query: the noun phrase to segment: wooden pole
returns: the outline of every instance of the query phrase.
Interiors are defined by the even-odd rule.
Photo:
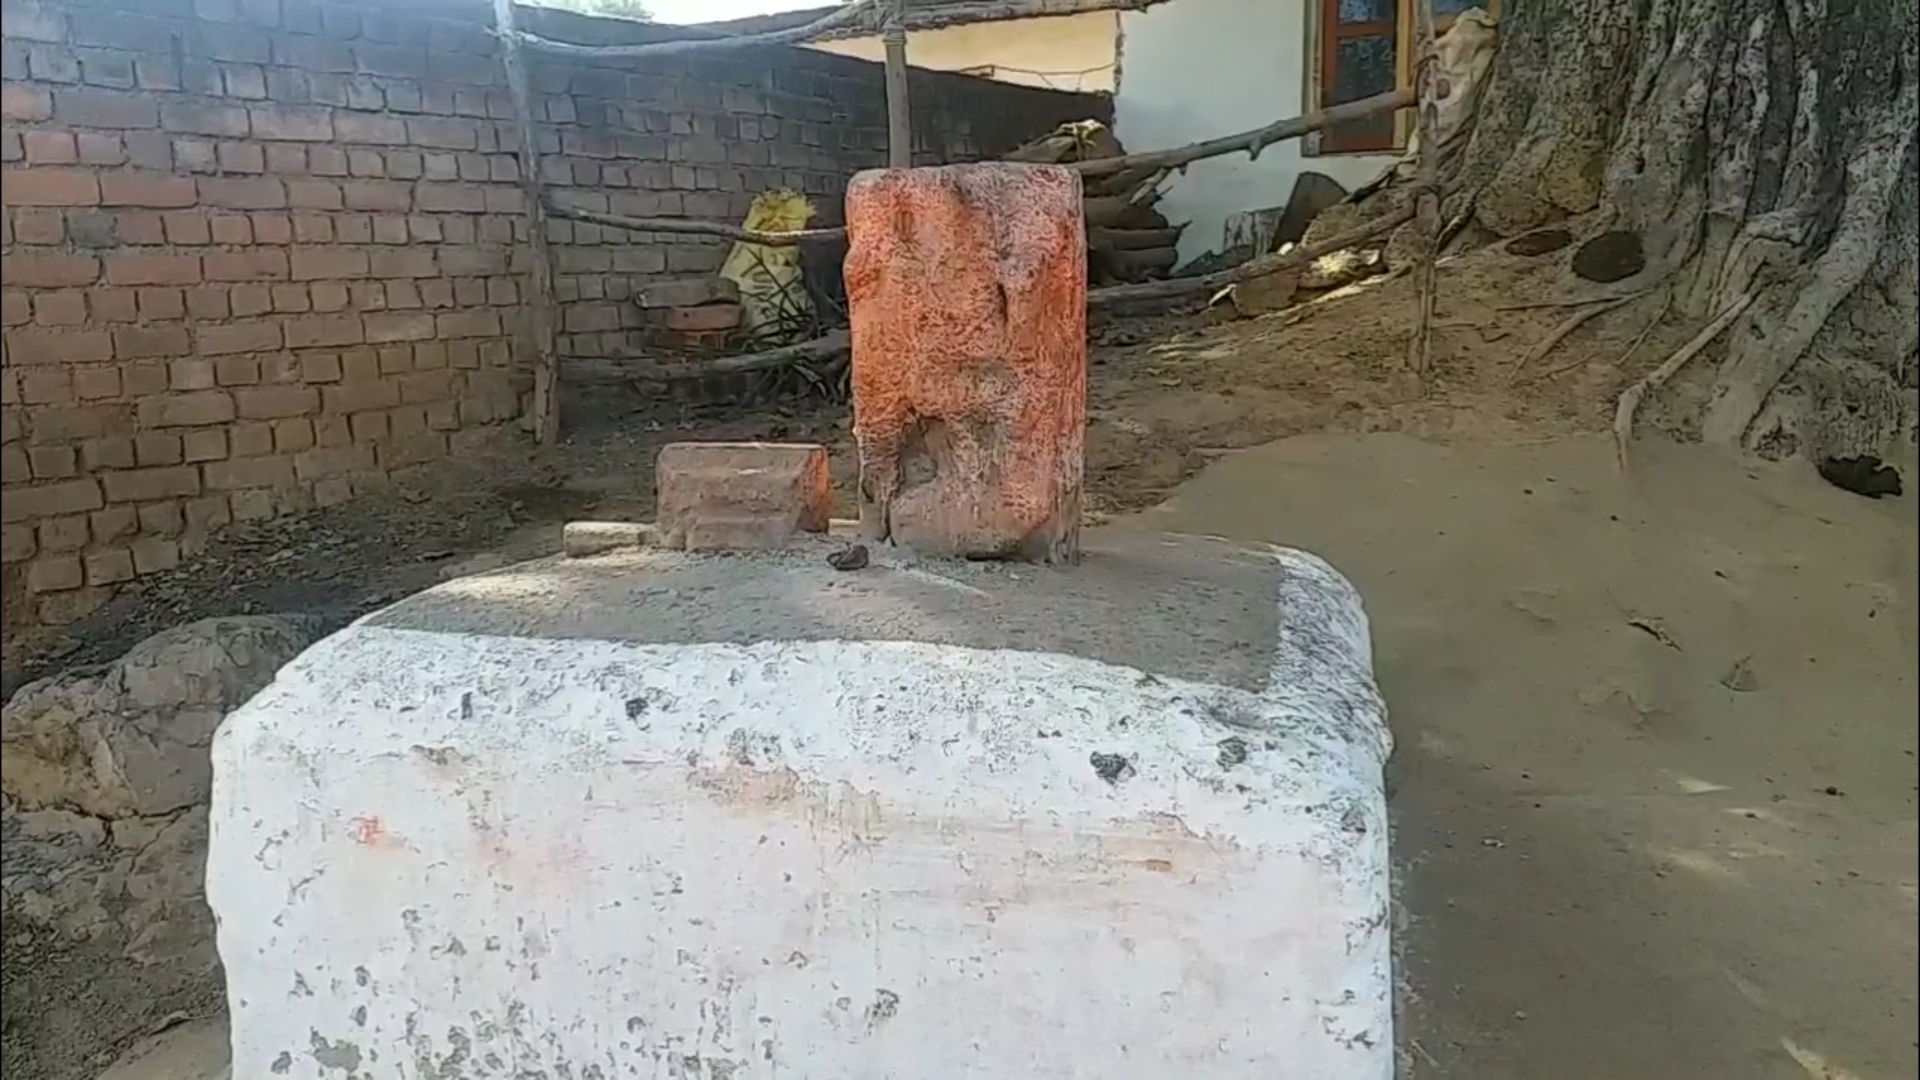
[[[503,64],[514,107],[520,178],[527,206],[533,294],[530,301],[535,368],[532,401],[536,439],[541,446],[556,443],[559,432],[558,399],[558,365],[556,341],[557,305],[547,231],[546,203],[543,196],[531,94],[514,23],[513,0],[493,0]]]
[[[1415,79],[1417,90],[1415,126],[1418,142],[1416,155],[1415,224],[1418,260],[1414,270],[1417,291],[1418,319],[1409,347],[1409,366],[1424,383],[1430,367],[1438,249],[1440,186],[1438,171],[1440,148],[1436,143],[1438,128],[1437,104],[1446,91],[1436,65],[1435,31],[1431,0],[1412,0],[1413,36],[1418,55]]]
[[[888,118],[888,167],[897,169],[912,167],[912,129],[908,91],[905,18],[905,0],[888,0],[883,36],[885,89]]]

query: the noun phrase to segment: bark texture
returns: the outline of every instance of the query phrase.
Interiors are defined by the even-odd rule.
[[[1462,165],[1464,184],[1447,219],[1470,207],[1478,223],[1500,236],[1512,236],[1562,218],[1592,214],[1585,232],[1608,226],[1638,232],[1648,255],[1648,277],[1671,281],[1677,311],[1705,321],[1751,288],[1760,298],[1732,325],[1701,428],[1705,439],[1767,451],[1835,455],[1879,451],[1892,437],[1911,437],[1920,328],[1920,181],[1916,180],[1918,0],[1511,0],[1501,19],[1501,49]]]

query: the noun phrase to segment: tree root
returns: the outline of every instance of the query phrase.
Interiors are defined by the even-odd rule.
[[[1750,291],[1742,294],[1697,334],[1664,362],[1622,393],[1617,402],[1613,428],[1619,468],[1623,474],[1629,472],[1629,449],[1635,415],[1642,400],[1649,393],[1660,388],[1725,329],[1754,302],[1755,294]]]
[[[1530,366],[1547,355],[1554,347],[1586,322],[1603,313],[1618,309],[1644,293],[1636,293],[1610,299],[1578,311],[1557,325],[1549,335],[1520,359],[1510,372],[1507,381],[1508,386],[1516,385]]]
[[[1669,290],[1666,300],[1661,307],[1629,344],[1627,348],[1612,364],[1616,370],[1625,371],[1628,362],[1636,353],[1652,332],[1664,319],[1673,304],[1673,292]],[[1526,384],[1549,380],[1587,364],[1588,359],[1581,359],[1555,367],[1525,380]]]

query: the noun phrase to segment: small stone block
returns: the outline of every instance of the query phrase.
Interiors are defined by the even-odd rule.
[[[646,546],[652,542],[654,531],[651,525],[643,523],[582,521],[568,523],[564,526],[562,539],[563,553],[567,558],[585,558],[616,550]]]
[[[766,550],[780,547],[797,534],[826,532],[833,504],[826,448],[811,444],[732,443],[675,443],[662,448],[657,460],[658,518],[655,543],[663,547],[690,550]]]
[[[660,282],[647,285],[635,293],[635,303],[642,309],[663,309],[689,307],[715,302],[736,303],[740,300],[738,286],[732,281],[717,277],[706,277]]]
[[[1059,563],[1078,559],[1086,402],[1086,246],[1080,178],[1064,168],[1004,163],[981,164],[862,172],[853,178],[845,195],[850,248],[843,267],[851,325],[851,380],[861,479],[861,516],[870,540],[889,540],[925,554]]]

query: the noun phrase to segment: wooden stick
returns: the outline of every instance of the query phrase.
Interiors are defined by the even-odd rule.
[[[547,39],[525,31],[516,33],[518,40],[527,46],[543,52],[589,58],[615,59],[794,44],[808,41],[833,31],[860,24],[879,7],[881,0],[855,0],[812,22],[800,26],[757,34],[684,39],[625,45],[584,45]]]
[[[1508,386],[1515,385],[1530,365],[1543,358],[1561,341],[1586,322],[1599,315],[1622,306],[1641,295],[1637,293],[1583,308],[1561,322],[1544,339],[1520,359],[1510,372],[1507,381]]]
[[[1086,298],[1090,307],[1110,304],[1170,298],[1196,293],[1211,292],[1237,282],[1304,265],[1324,256],[1356,246],[1388,232],[1413,219],[1414,209],[1408,206],[1314,245],[1259,257],[1233,268],[1202,276],[1092,289]]]
[[[1701,351],[1754,302],[1756,295],[1750,291],[1740,295],[1705,327],[1664,362],[1622,393],[1618,399],[1613,427],[1619,468],[1624,475],[1629,469],[1629,451],[1635,414],[1644,397],[1664,385],[1688,362]]]
[[[534,415],[536,440],[540,445],[552,445],[559,435],[557,342],[558,306],[547,234],[546,205],[542,190],[540,160],[533,128],[532,98],[516,35],[512,0],[493,0],[504,71],[515,110],[515,128],[521,185],[528,205],[530,261],[529,271],[533,289],[530,313],[535,365],[531,407]]]
[[[1195,161],[1243,151],[1256,158],[1266,146],[1292,139],[1337,124],[1403,108],[1413,103],[1415,94],[1410,90],[1396,90],[1274,122],[1263,127],[1170,149],[1066,164],[1062,166],[1086,176],[1100,176],[1132,169],[1179,168]]]
[[[1251,152],[1252,148],[1298,137],[1312,131],[1408,104],[1413,93],[1403,89],[1277,122],[1258,129],[1169,150],[1063,165],[1086,175],[1106,175],[1138,167],[1151,170],[1176,169],[1198,160],[1239,152]],[[773,246],[841,238],[845,229],[820,229],[783,233],[753,232],[728,223],[680,218],[637,218],[549,204],[549,212],[554,216],[628,229],[685,235],[709,235]]]
[[[1404,208],[1316,245],[1249,261],[1241,266],[1207,276],[1092,289],[1088,294],[1089,308],[1110,303],[1162,298],[1209,291],[1242,280],[1284,270],[1357,245],[1390,231],[1412,219],[1412,208]],[[850,349],[850,334],[837,329],[818,338],[760,352],[692,361],[682,365],[623,369],[627,378],[669,382],[777,368],[804,361],[830,358]]]
[[[1606,294],[1494,305],[1493,310],[1502,312],[1509,311],[1536,310],[1552,308],[1573,307],[1607,303],[1617,300],[1637,297],[1645,294],[1649,290],[1641,290],[1627,294]]]
[[[806,361],[828,359],[847,352],[850,347],[850,334],[844,330],[835,330],[814,339],[752,353],[702,359],[676,365],[622,366],[622,373],[629,379],[660,382],[673,382],[708,378],[713,376],[775,369]]]
[[[1419,98],[1416,110],[1416,132],[1419,144],[1416,153],[1415,227],[1417,252],[1414,270],[1418,313],[1414,332],[1409,343],[1408,368],[1424,381],[1430,365],[1439,235],[1439,148],[1435,143],[1438,127],[1438,102],[1441,95],[1437,63],[1431,0],[1412,0],[1413,35],[1420,51],[1417,74]]]
[[[843,227],[777,232],[750,230],[729,223],[680,218],[639,218],[587,210],[549,203],[548,209],[552,216],[636,231],[717,236],[744,242],[769,246],[784,246],[816,241],[837,240],[845,237],[847,231]]]
[[[1675,294],[1670,290],[1660,309],[1635,337],[1626,349],[1613,363],[1614,369],[1624,371],[1629,360],[1633,357],[1655,328],[1662,322],[1672,303]],[[1556,367],[1524,380],[1528,384],[1549,380],[1590,363],[1590,359],[1583,358]]]
[[[912,135],[906,53],[905,0],[888,0],[883,36],[884,62],[883,69],[888,126],[888,166],[893,169],[903,169],[912,167]]]

